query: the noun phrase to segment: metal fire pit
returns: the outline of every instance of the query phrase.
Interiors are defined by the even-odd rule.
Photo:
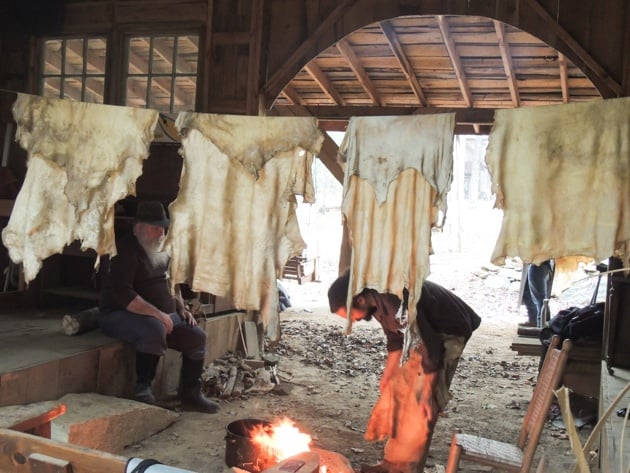
[[[242,419],[230,423],[226,427],[226,438],[225,462],[228,467],[237,467],[252,473],[259,473],[268,468],[274,464],[272,452],[269,452],[266,448],[258,446],[253,440],[252,431],[261,427],[266,431],[270,430],[272,426],[271,422],[258,419]]]

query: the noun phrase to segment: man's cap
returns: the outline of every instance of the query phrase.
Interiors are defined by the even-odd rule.
[[[145,223],[166,228],[169,226],[170,221],[161,202],[157,201],[143,201],[138,204],[136,214],[136,223]]]
[[[346,307],[346,304],[349,287],[349,271],[346,271],[332,283],[328,291],[329,306],[332,313],[336,313],[341,307]]]

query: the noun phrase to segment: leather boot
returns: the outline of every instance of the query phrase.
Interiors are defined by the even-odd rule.
[[[160,356],[141,352],[136,352],[136,383],[134,395],[134,399],[137,401],[149,404],[155,404],[155,399],[151,390],[151,384],[155,376]]]
[[[189,405],[197,411],[208,413],[216,413],[219,408],[219,404],[205,397],[201,390],[201,381],[200,376],[202,372],[204,359],[194,360],[184,356],[182,362],[182,380],[179,394],[179,398],[185,403]]]

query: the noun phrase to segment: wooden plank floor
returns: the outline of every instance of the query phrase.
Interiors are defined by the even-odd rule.
[[[22,404],[57,399],[68,392],[98,392],[104,394],[119,396],[128,394],[133,378],[132,350],[121,342],[108,337],[96,330],[77,336],[66,336],[61,330],[61,318],[71,310],[58,309],[45,311],[29,308],[5,308],[0,309],[0,406]]]
[[[98,329],[75,337],[66,336],[61,330],[61,319],[67,311],[39,311],[31,309],[15,309],[0,312],[0,374],[37,365],[49,361],[63,358],[115,343],[115,340],[102,334]]]
[[[67,393],[92,392],[115,396],[130,396],[135,378],[135,364],[133,347],[106,336],[98,329],[76,336],[65,335],[61,329],[61,318],[67,313],[75,313],[79,311],[77,307],[62,309],[42,310],[4,306],[0,305],[0,406],[23,404],[57,399]],[[212,317],[199,323],[208,335],[206,361],[211,361],[229,351],[234,351],[240,340],[239,325],[249,317],[244,313],[235,312]],[[156,396],[166,395],[177,389],[182,358],[177,351],[169,350],[159,365],[153,388]]]

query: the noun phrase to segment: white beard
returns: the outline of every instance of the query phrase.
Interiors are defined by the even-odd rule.
[[[168,264],[168,254],[161,251],[164,237],[154,240],[148,241],[141,237],[137,235],[137,240],[145,252],[147,256],[152,267],[165,266]]]
[[[150,263],[152,267],[165,266],[168,264],[169,255],[166,252],[156,251],[149,252],[145,248],[145,253],[146,253]]]

